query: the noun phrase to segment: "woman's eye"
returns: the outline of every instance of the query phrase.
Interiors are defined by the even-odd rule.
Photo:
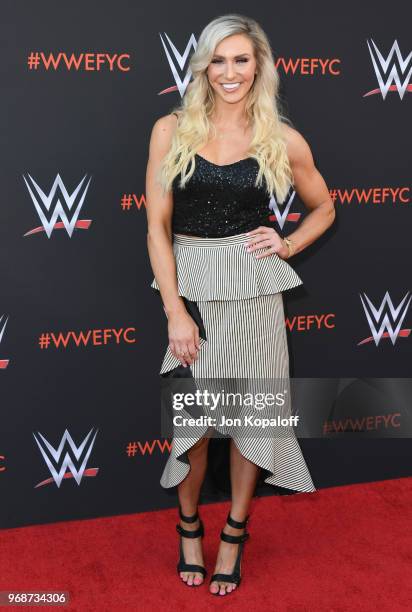
[[[240,58],[242,59],[238,59],[237,62],[239,62],[244,63],[248,61],[248,58]],[[211,63],[221,63],[222,60],[217,59],[213,59]]]

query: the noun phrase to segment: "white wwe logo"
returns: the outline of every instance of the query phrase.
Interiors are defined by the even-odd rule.
[[[45,193],[29,174],[27,174],[32,184],[31,186],[24,176],[23,177],[43,227],[49,239],[53,229],[64,227],[71,238],[74,228],[87,229],[92,221],[88,220],[78,220],[79,214],[84,202],[87,191],[91,181],[91,177],[87,184],[83,187],[86,176],[86,174],[70,196],[59,174],[57,176],[48,195]],[[57,202],[52,206],[58,187],[70,212],[75,206],[71,219],[69,220],[60,200],[59,196]],[[38,227],[26,233],[25,236],[39,231]],[[50,220],[45,216],[52,211]],[[62,223],[56,223],[60,217]]]
[[[405,91],[412,88],[409,84],[412,72],[412,51],[404,60],[403,58],[397,40],[393,44],[386,60],[372,39],[373,49],[367,40],[368,47],[379,86],[383,99],[385,99],[389,90],[398,91],[401,99],[403,98]],[[401,74],[399,74],[396,62],[397,57],[399,68]]]
[[[3,318],[6,315],[2,315],[0,318],[0,342],[1,342],[3,337],[8,319],[9,318],[6,318],[2,326],[1,325]]]
[[[33,435],[54,480],[58,487],[59,487],[67,472],[72,474],[79,486],[88,462],[98,430],[96,430],[93,438],[88,442],[93,430],[92,428],[78,448],[66,428],[57,450],[38,431],[39,440],[33,432]],[[76,468],[68,452],[64,450],[67,442],[77,462],[79,462],[84,450],[86,449],[84,457],[78,470]],[[58,465],[61,463],[59,470],[54,467],[54,464]],[[46,482],[35,485],[39,486]],[[97,470],[92,469],[93,473]],[[66,454],[62,457],[64,451]]]
[[[181,79],[178,68],[179,68],[182,73],[192,47],[195,51],[197,47],[197,42],[193,33],[191,35],[183,54],[181,55],[166,33],[164,33],[164,39],[160,33],[159,33],[164,50],[180,96],[183,97],[192,74],[190,67],[189,67],[184,76],[183,80]],[[176,88],[168,88],[168,89],[161,91],[160,94],[168,92]],[[166,44],[166,40],[169,43],[170,51]]]
[[[5,320],[3,324],[3,317],[5,317],[5,315],[1,315],[0,320],[0,344],[2,340],[8,320],[8,316]],[[6,369],[9,363],[9,359],[1,359],[0,357],[0,369]]]
[[[269,207],[273,212],[276,218],[276,220],[280,228],[282,229],[288,217],[290,208],[297,192],[293,191],[290,196],[289,199],[284,201],[281,205],[285,205],[283,212],[280,212],[278,204],[274,196],[272,195],[269,203]]]
[[[382,337],[383,336],[389,336],[394,345],[399,334],[412,298],[412,294],[407,301],[409,291],[405,296],[400,303],[395,309],[387,290],[379,308],[375,308],[370,299],[364,294],[365,300],[360,293],[361,300],[372,335],[377,347]],[[379,322],[385,309],[384,316],[379,326]],[[393,325],[389,317],[390,312],[393,323]],[[404,330],[408,332],[409,330]]]

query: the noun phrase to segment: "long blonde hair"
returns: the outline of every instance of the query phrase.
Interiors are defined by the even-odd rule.
[[[283,115],[280,108],[279,85],[280,80],[268,38],[263,30],[255,20],[239,14],[230,14],[218,17],[209,23],[201,32],[196,50],[192,55],[189,64],[193,77],[180,103],[172,110],[178,114],[178,120],[169,151],[162,160],[159,176],[160,182],[166,191],[170,189],[174,178],[181,172],[180,188],[184,188],[195,170],[195,153],[206,145],[211,135],[215,135],[216,129],[209,119],[215,107],[214,93],[209,83],[206,72],[216,47],[224,38],[236,34],[246,34],[252,43],[257,64],[257,73],[253,84],[247,95],[246,106],[247,120],[252,127],[253,136],[248,155],[256,159],[259,165],[255,186],[262,186],[262,176],[266,181],[268,196],[274,195],[279,204],[284,201],[293,182],[293,176],[286,150],[286,145],[281,132],[281,121],[291,123],[289,119]]]

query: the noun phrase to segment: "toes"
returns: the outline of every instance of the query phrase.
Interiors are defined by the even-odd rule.
[[[203,580],[203,577],[201,575],[197,574],[196,574],[194,578],[194,584],[198,585],[202,584]]]
[[[217,582],[212,582],[210,586],[210,592],[214,594],[218,593],[219,591],[219,586]]]
[[[235,590],[237,585],[233,583],[223,582],[212,582],[209,589],[211,593],[216,594],[223,596],[232,591]]]
[[[236,585],[234,583],[222,582],[223,583],[219,583],[219,595],[225,595],[229,593],[236,588]]]
[[[198,585],[202,584],[203,580],[203,576],[197,573],[196,574],[192,574],[187,572],[180,572],[180,576],[183,581],[189,586]]]

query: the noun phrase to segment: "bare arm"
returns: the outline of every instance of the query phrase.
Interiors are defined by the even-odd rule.
[[[315,166],[312,154],[308,143],[298,131],[285,124],[285,133],[288,155],[295,181],[295,190],[306,207],[310,212],[295,231],[286,236],[291,239],[295,248],[296,254],[311,244],[331,226],[336,216],[334,204],[331,198],[326,184],[322,176]]]
[[[294,177],[295,189],[305,206],[310,212],[295,231],[287,236],[292,241],[294,249],[293,254],[298,253],[308,246],[324,233],[333,222],[336,216],[334,205],[324,180],[315,166],[309,145],[300,133],[286,124],[282,124],[287,145],[287,153]],[[263,253],[256,254],[257,258],[267,257],[276,252],[283,259],[289,258],[289,249],[283,239],[273,227],[260,226],[248,233],[249,238],[248,243],[250,252],[267,247]]]
[[[197,356],[196,350],[199,346],[198,328],[194,321],[187,311],[183,300],[178,294],[178,286],[176,272],[176,263],[173,250],[171,222],[173,209],[173,196],[171,191],[163,193],[163,189],[158,180],[157,175],[163,158],[168,151],[176,124],[176,116],[168,115],[156,120],[152,130],[149,147],[149,154],[146,173],[146,205],[148,229],[147,236],[147,244],[149,256],[153,272],[159,286],[164,309],[168,320],[169,342],[172,352],[184,365],[192,363],[192,358]],[[181,359],[181,354],[185,350],[188,354],[186,359]]]

